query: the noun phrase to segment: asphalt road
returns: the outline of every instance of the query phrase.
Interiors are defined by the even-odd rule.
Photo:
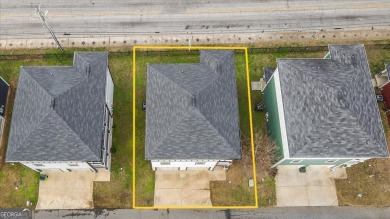
[[[34,219],[53,219],[51,218],[66,219],[74,218],[83,219],[91,219],[95,218],[100,219],[121,219],[125,218],[134,219],[190,219],[195,219],[199,218],[206,219],[286,219],[369,219],[388,219],[390,214],[390,208],[349,207],[293,207],[289,208],[264,208],[248,210],[233,210],[229,211],[225,210],[133,210],[129,209],[113,210],[94,210],[96,211],[79,210],[36,211],[33,216]]]
[[[132,35],[149,34],[171,34],[204,33],[208,34],[217,33],[242,33],[281,32],[323,30],[370,28],[390,28],[390,0],[342,0],[226,0],[136,0],[128,1],[106,0],[0,0],[0,37],[4,38],[13,37],[45,35],[45,31],[42,26],[40,19],[34,12],[40,2],[43,10],[48,10],[47,21],[57,35],[98,36]]]

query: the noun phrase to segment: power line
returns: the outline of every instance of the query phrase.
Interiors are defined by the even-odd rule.
[[[36,14],[40,17],[43,24],[48,30],[53,38],[57,45],[57,49],[58,48],[62,51],[60,52],[64,52],[64,51],[56,37],[54,33],[49,26],[46,21],[46,16],[48,12],[48,10],[45,11],[45,13],[42,12],[40,7],[40,3],[37,9],[36,7]]]

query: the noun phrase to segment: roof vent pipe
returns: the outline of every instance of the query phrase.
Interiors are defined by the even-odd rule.
[[[55,107],[55,99],[54,97],[51,101],[50,106],[51,109],[54,109]]]
[[[196,107],[196,98],[193,96],[191,100],[192,106]]]
[[[86,67],[86,75],[88,75],[89,77],[90,73],[90,66],[89,63]]]

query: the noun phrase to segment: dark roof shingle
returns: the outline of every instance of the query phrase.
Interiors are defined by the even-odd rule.
[[[370,77],[370,73],[363,45],[329,45],[331,59],[279,59],[278,64],[287,135],[290,157],[388,157],[388,152],[383,127]]]
[[[6,159],[8,161],[99,161],[101,156],[101,140],[103,132],[106,74],[108,67],[108,53],[80,53],[76,52],[74,56],[74,67],[21,67],[12,118],[11,128]]]
[[[145,154],[146,159],[241,159],[241,149],[239,131],[238,104],[234,66],[234,55],[232,51],[201,51],[200,64],[148,64],[147,77],[146,141]]]

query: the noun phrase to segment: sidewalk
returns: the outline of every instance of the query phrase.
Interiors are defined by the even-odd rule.
[[[139,45],[144,45],[165,46],[169,45],[182,46],[213,45],[224,44],[253,44],[260,43],[268,45],[292,43],[318,43],[322,41],[329,43],[337,43],[351,41],[385,40],[389,39],[390,33],[390,29],[362,29],[360,30],[352,30],[344,31],[340,30],[330,31],[290,32],[271,32],[247,33],[225,34],[186,34],[166,35],[162,34],[140,35],[108,36],[80,36],[73,35],[70,37],[58,36],[58,40],[63,48],[71,48],[75,47],[79,48],[102,47],[129,47]],[[46,35],[39,36],[27,36],[23,38],[4,37],[0,39],[0,50],[6,50],[28,48],[57,48],[53,39]]]

